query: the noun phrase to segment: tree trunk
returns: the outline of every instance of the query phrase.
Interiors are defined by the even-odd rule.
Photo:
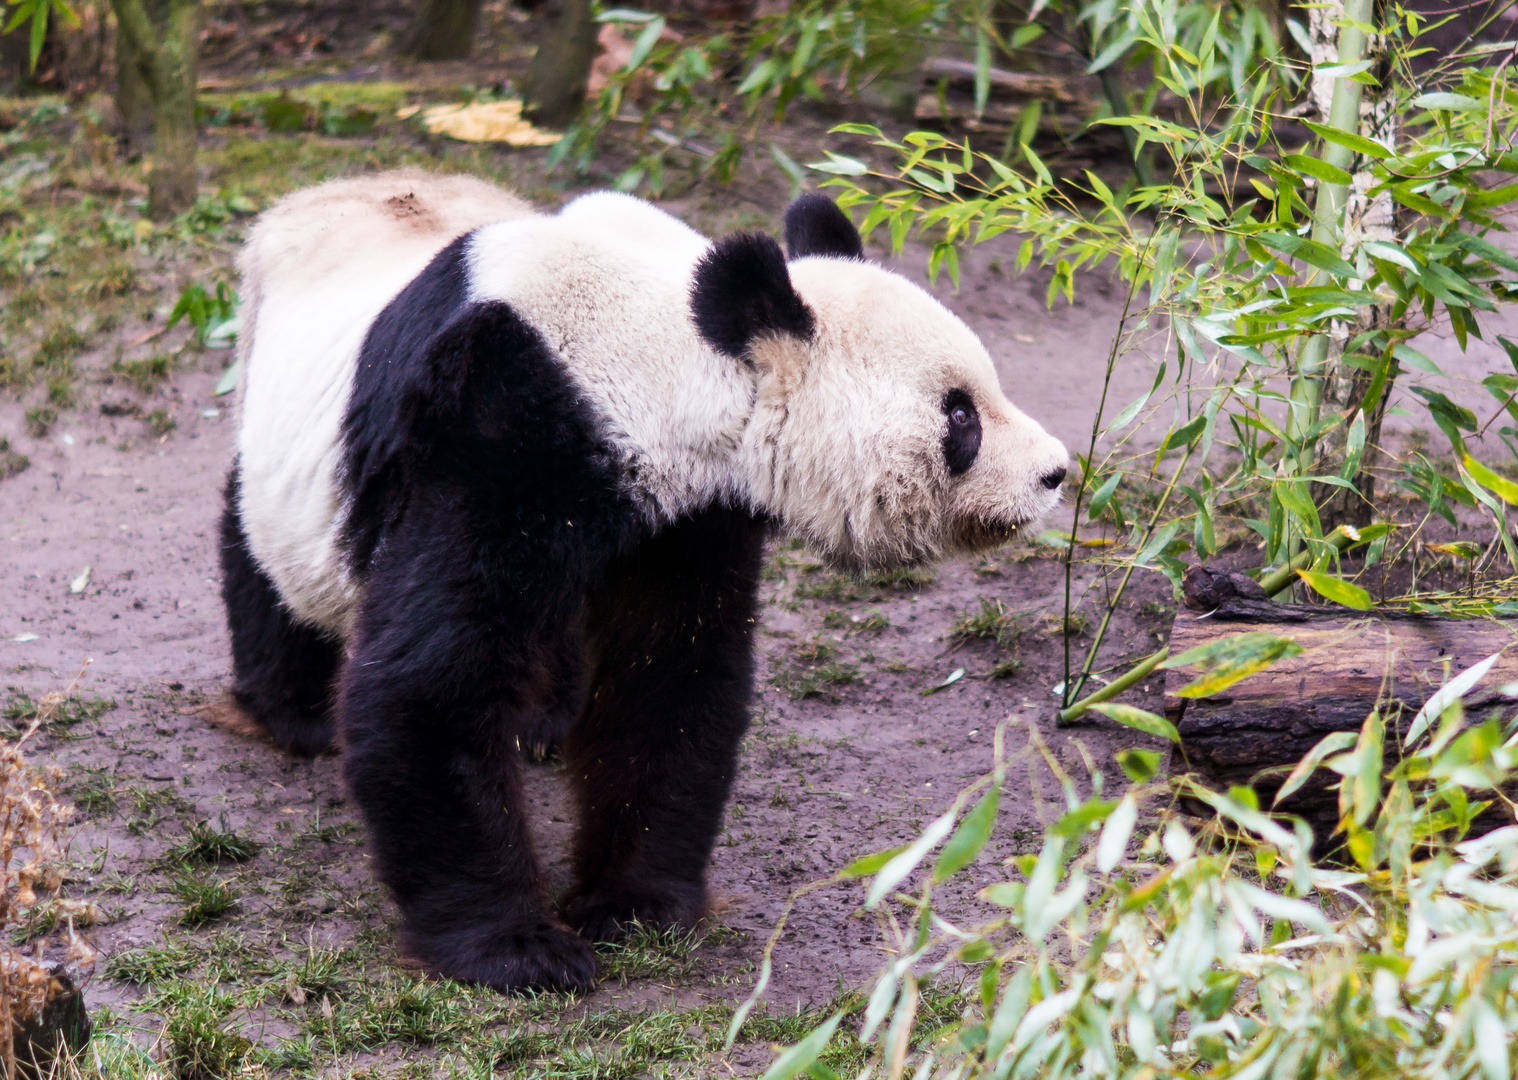
[[[199,0],[161,0],[150,8],[143,0],[112,0],[118,21],[118,32],[129,40],[129,48],[147,90],[153,112],[153,144],[149,182],[149,213],[156,218],[168,217],[193,205],[197,192],[195,101],[201,7]]]
[[[527,116],[533,123],[546,128],[562,128],[574,121],[584,100],[591,66],[597,47],[598,26],[593,17],[590,0],[550,0],[544,6],[544,24],[539,46],[524,80],[524,98],[527,104]]]
[[[412,21],[403,37],[400,52],[420,60],[439,60],[466,59],[470,56],[482,0],[421,0]]]
[[[141,67],[127,35],[118,29],[115,37],[116,85],[115,101],[122,125],[121,134],[128,153],[145,153],[150,145],[153,115],[152,104],[147,85],[141,73]]]

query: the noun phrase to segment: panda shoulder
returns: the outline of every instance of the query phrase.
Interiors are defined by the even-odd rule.
[[[596,192],[578,197],[563,208],[558,216],[561,222],[576,232],[593,236],[601,240],[626,243],[647,251],[654,250],[673,255],[688,255],[691,261],[698,259],[710,243],[706,237],[671,215],[636,197],[618,192]]]

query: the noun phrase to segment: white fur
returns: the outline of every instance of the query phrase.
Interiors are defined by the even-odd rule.
[[[1066,450],[1002,396],[989,356],[971,331],[920,288],[870,263],[811,257],[790,263],[793,284],[816,315],[816,340],[770,339],[752,346],[753,367],[717,353],[698,336],[688,309],[694,267],[710,245],[704,237],[639,199],[607,193],[578,198],[555,216],[537,216],[513,196],[477,181],[407,172],[337,182],[291,196],[260,219],[240,262],[249,299],[242,400],[243,519],[254,555],[300,618],[344,635],[358,591],[338,546],[340,426],[364,334],[381,310],[451,238],[478,227],[469,247],[471,299],[505,301],[547,340],[604,421],[628,468],[633,494],[654,524],[720,499],[770,513],[841,564],[886,567],[1005,537],[1009,528],[1042,517],[1058,498],[1037,480],[1066,462]],[[943,396],[953,388],[968,390],[980,411],[984,439],[975,464],[961,477],[949,477],[943,458]],[[419,213],[396,217],[393,199],[409,191]]]

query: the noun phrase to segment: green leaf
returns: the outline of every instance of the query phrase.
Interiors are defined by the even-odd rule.
[[[1210,696],[1273,664],[1282,658],[1300,655],[1305,650],[1291,638],[1262,632],[1247,632],[1227,635],[1168,659],[1159,666],[1165,669],[1177,669],[1195,666],[1202,668],[1201,677],[1176,692],[1180,697],[1197,698]]]
[[[988,841],[995,821],[999,800],[999,788],[994,784],[973,810],[963,819],[958,828],[942,850],[933,871],[932,881],[936,884],[945,880],[960,870],[978,855]]]
[[[1394,157],[1393,151],[1382,144],[1364,136],[1327,125],[1304,121],[1306,126],[1325,141],[1345,147],[1361,155],[1383,159]]]
[[[1302,237],[1272,232],[1263,232],[1255,235],[1255,239],[1266,246],[1299,259],[1313,266],[1339,276],[1354,278],[1357,272],[1337,252],[1323,244]]]
[[[1369,594],[1365,589],[1331,574],[1306,570],[1296,570],[1297,574],[1316,592],[1328,600],[1358,610],[1367,610],[1372,606]]]
[[[1405,343],[1399,342],[1392,346],[1392,355],[1408,366],[1431,374],[1443,376],[1442,370],[1428,357],[1419,351],[1412,348]]]
[[[876,873],[892,859],[906,849],[906,844],[894,848],[858,858],[840,871],[843,876],[850,877],[859,877],[872,875]]]
[[[952,808],[933,821],[915,841],[910,844],[883,866],[868,890],[865,905],[866,909],[872,909],[914,871],[929,851],[947,837],[957,814],[957,806]]]
[[[1088,512],[1088,518],[1095,519],[1101,515],[1117,488],[1124,474],[1120,471],[1113,474],[1093,495]]]
[[[863,176],[869,173],[869,166],[863,162],[857,159],[838,154],[832,151],[828,151],[828,161],[808,163],[807,168],[820,172],[837,175],[850,176]]]
[[[1116,721],[1140,731],[1178,743],[1180,739],[1177,730],[1171,722],[1163,717],[1129,705],[1108,702],[1093,704],[1091,708]]]
[[[1346,185],[1352,182],[1352,175],[1345,170],[1326,161],[1304,154],[1289,154],[1282,157],[1282,163],[1301,173],[1332,184]]]
[[[1191,421],[1167,435],[1160,448],[1160,452],[1184,446],[1188,446],[1198,438],[1206,424],[1206,416],[1200,414]]]
[[[1518,506],[1518,484],[1499,475],[1472,457],[1467,450],[1461,457],[1461,463],[1474,481],[1510,505]]]
[[[1157,775],[1162,761],[1162,754],[1158,751],[1136,748],[1130,748],[1116,753],[1116,758],[1123,771],[1133,783],[1139,784],[1146,783]]]
[[[784,1051],[762,1076],[760,1080],[792,1080],[806,1070],[823,1052],[844,1016],[844,1012],[840,1010],[795,1045]]]
[[[1424,93],[1415,98],[1409,103],[1412,107],[1433,110],[1460,111],[1485,110],[1487,104],[1483,100],[1459,94],[1442,92]]]
[[[222,396],[236,389],[240,375],[240,361],[234,361],[221,375],[213,391],[213,396]]]
[[[1296,765],[1276,794],[1272,805],[1278,805],[1298,789],[1319,766],[1328,755],[1346,749],[1357,741],[1358,733],[1351,731],[1341,731],[1328,734]]]

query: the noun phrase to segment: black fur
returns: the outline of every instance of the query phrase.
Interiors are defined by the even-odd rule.
[[[629,921],[692,924],[702,909],[705,870],[732,777],[752,684],[751,644],[763,523],[742,512],[714,508],[652,534],[624,493],[617,457],[601,438],[604,429],[545,342],[504,304],[466,306],[412,354],[373,331],[365,345],[392,357],[388,365],[361,368],[344,428],[356,500],[350,535],[371,538],[366,585],[339,701],[347,780],[367,820],[380,875],[400,902],[406,949],[438,974],[504,988],[586,989],[595,984],[590,938],[608,937]],[[567,727],[564,750],[583,815],[575,845],[578,880],[562,921],[550,910],[529,835],[517,772],[519,755],[547,750]],[[383,490],[364,500],[366,476]],[[401,311],[385,326],[408,327]]]
[[[358,358],[354,387],[343,422],[344,455],[343,478],[353,500],[344,533],[353,567],[361,573],[368,565],[381,532],[403,513],[407,482],[403,472],[416,448],[407,437],[419,414],[446,405],[436,399],[458,389],[437,383],[437,374],[415,361],[426,355],[433,339],[457,316],[467,299],[468,279],[466,255],[469,233],[454,240],[383,310],[367,333]]]
[[[958,388],[946,394],[941,406],[948,422],[942,444],[945,461],[951,476],[958,476],[967,471],[977,458],[982,439],[982,424],[974,402],[968,393]]]
[[[280,600],[273,584],[257,565],[248,549],[239,514],[240,468],[235,463],[227,478],[221,528],[222,594],[228,613],[233,663],[233,695],[240,705],[261,723],[274,741],[287,751],[309,757],[332,749],[334,730],[329,714],[331,691],[341,655],[338,645],[310,627],[298,624]]]
[[[588,705],[562,748],[581,814],[574,852],[576,883],[563,908],[569,923],[593,941],[615,938],[628,922],[692,927],[704,911],[705,873],[736,769],[737,750],[747,724],[754,669],[752,643],[765,523],[744,511],[714,507],[671,525],[613,564],[588,604],[588,623],[595,666]]]
[[[699,332],[715,349],[735,358],[744,358],[750,342],[761,335],[788,334],[808,341],[813,335],[815,323],[813,313],[795,292],[790,280],[784,255],[775,240],[762,234],[738,233],[717,241],[696,267],[691,296],[692,313]]]
[[[827,256],[856,259],[863,259],[863,240],[846,214],[827,196],[817,193],[809,193],[798,198],[787,208],[784,218],[786,248],[792,260],[810,256]]]

